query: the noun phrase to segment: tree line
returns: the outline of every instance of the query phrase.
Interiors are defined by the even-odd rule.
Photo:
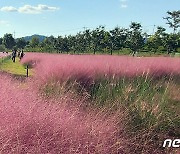
[[[114,29],[107,31],[104,26],[100,26],[93,30],[87,29],[81,32],[79,32],[75,35],[59,36],[56,39],[54,36],[46,37],[41,43],[37,37],[33,37],[31,41],[26,41],[22,38],[14,39],[12,34],[5,34],[3,38],[0,38],[0,50],[4,50],[4,48],[10,50],[16,48],[25,49],[31,51],[60,52],[62,53],[67,52],[67,53],[71,52],[76,53],[95,53],[97,52],[113,54],[113,52],[120,51],[125,49],[132,53],[134,56],[136,52],[142,51],[147,52],[167,52],[168,54],[174,52],[178,52],[180,48],[180,32],[178,31],[180,26],[180,10],[176,11],[167,11],[167,17],[164,17],[169,27],[173,29],[173,33],[167,33],[165,27],[158,26],[153,36],[143,32],[142,29],[143,28],[141,24],[136,22],[132,22],[128,28],[115,27]]]

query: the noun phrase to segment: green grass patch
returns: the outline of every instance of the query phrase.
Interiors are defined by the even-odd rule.
[[[26,76],[26,67],[20,63],[19,58],[16,58],[16,62],[15,63],[11,61],[13,60],[9,59],[11,58],[7,58],[3,60],[0,64],[0,70],[11,74],[16,75]],[[29,70],[29,76],[32,76],[33,74],[32,70],[30,68]]]

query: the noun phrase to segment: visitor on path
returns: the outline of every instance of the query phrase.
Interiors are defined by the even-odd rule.
[[[18,54],[19,59],[20,58],[21,52],[19,49]]]
[[[18,51],[14,50],[12,52],[12,60],[15,64],[16,52]]]
[[[15,51],[13,49],[12,54],[12,61],[15,62]]]
[[[20,56],[20,61],[24,56],[24,51],[22,49]]]

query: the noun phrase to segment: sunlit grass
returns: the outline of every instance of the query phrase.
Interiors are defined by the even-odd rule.
[[[25,66],[20,63],[19,58],[16,58],[16,62],[14,64],[14,61],[13,63],[11,59],[7,59],[3,61],[0,65],[0,70],[5,72],[10,73],[14,75],[17,75],[26,76],[26,71],[27,71]],[[31,69],[29,71],[29,76],[32,76],[33,73]]]

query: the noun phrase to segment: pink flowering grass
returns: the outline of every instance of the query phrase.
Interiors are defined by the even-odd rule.
[[[158,115],[163,115],[159,106],[167,99],[162,87],[157,84],[154,85],[147,81],[150,78],[145,78],[142,80],[136,80],[132,83],[126,78],[129,82],[122,81],[111,80],[103,83],[103,80],[93,82],[95,95],[94,99],[83,99],[76,91],[68,92],[66,87],[70,86],[70,90],[75,90],[73,85],[79,85],[79,82],[67,82],[72,80],[84,82],[93,81],[102,77],[111,78],[128,77],[134,77],[145,74],[157,77],[167,75],[180,75],[180,60],[177,58],[154,57],[150,58],[140,58],[124,56],[65,55],[34,53],[27,53],[21,62],[25,64],[28,63],[36,69],[35,77],[30,78],[26,81],[19,82],[14,80],[10,76],[0,73],[0,153],[4,154],[9,153],[47,153],[54,154],[63,153],[67,154],[74,153],[83,153],[81,154],[92,153],[105,154],[110,153],[114,154],[121,153],[157,153],[161,151],[158,146],[160,142],[155,142],[152,136],[154,136],[152,129],[158,127]],[[62,97],[44,97],[39,90],[44,87],[46,92],[50,94],[57,91],[57,95],[62,94]],[[143,132],[133,131],[140,124],[142,119],[147,126]],[[151,124],[150,116],[146,111],[156,108],[151,113],[151,117],[157,117],[154,123]],[[92,87],[88,87],[90,91],[82,89],[82,93],[89,96]],[[138,121],[129,130],[130,125],[128,125],[129,121],[136,122],[136,117]],[[99,102],[100,106],[87,106],[95,101],[95,105]],[[106,106],[101,106],[101,102],[109,104]],[[152,100],[156,103],[154,107],[152,104]],[[129,110],[134,118],[130,117]],[[62,83],[56,81],[66,81]],[[131,139],[127,139],[130,134]],[[130,104],[131,110],[127,104]]]
[[[40,153],[47,153],[54,154],[63,153],[67,154],[74,153],[100,153],[104,154],[111,153],[115,153],[127,151],[126,141],[123,135],[123,124],[119,125],[118,115],[114,114],[109,116],[100,111],[97,115],[96,111],[83,112],[79,107],[72,102],[77,100],[66,99],[58,100],[48,100],[41,98],[35,86],[32,86],[31,80],[24,84],[15,81],[10,77],[6,75],[0,74],[0,145],[0,153],[4,154],[11,153],[33,153],[31,154]],[[66,105],[71,103],[72,105]]]
[[[9,54],[0,52],[0,58],[5,57]]]
[[[141,75],[146,74],[157,77],[167,75],[180,75],[180,58],[160,57],[140,57],[118,56],[96,55],[97,56],[91,55],[63,55],[53,54],[31,53],[27,53],[25,57],[23,58],[22,63],[29,63],[34,66],[36,71],[37,77],[44,81],[48,80],[50,78],[61,80],[66,80],[71,79],[83,81],[93,80],[102,77],[132,77]]]

